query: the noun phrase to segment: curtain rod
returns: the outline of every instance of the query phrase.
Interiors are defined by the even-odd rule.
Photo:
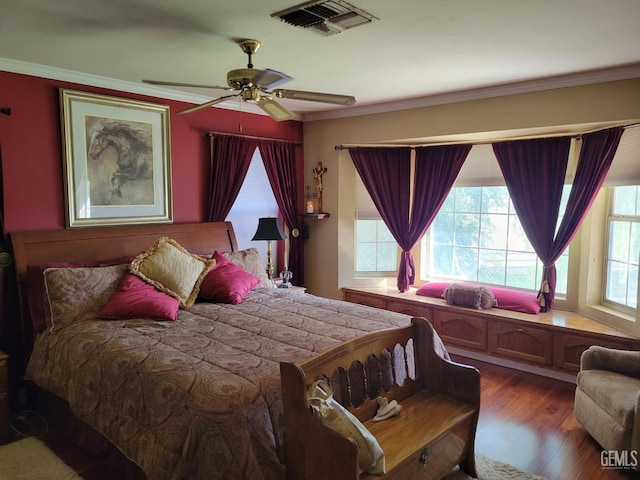
[[[273,138],[256,136],[244,135],[239,135],[227,133],[209,131],[205,134],[209,138],[216,136],[230,136],[244,138],[263,140],[267,140],[271,141],[287,143],[292,144],[296,146],[302,146],[302,143],[288,140]]]
[[[548,138],[565,136],[569,136],[573,138],[580,138],[583,134],[591,133],[609,128],[616,128],[614,127],[600,128],[576,134],[570,134],[562,133],[542,135],[534,135],[515,137],[511,137],[503,139],[498,138],[490,140],[478,141],[471,140],[467,141],[436,142],[416,144],[341,144],[335,145],[334,149],[337,151],[348,149],[351,147],[367,147],[390,148],[410,148],[436,146],[459,145],[469,144],[476,145],[490,144],[498,142],[511,141],[540,138]],[[640,123],[633,123],[635,124],[623,125],[623,129],[627,129],[639,127]]]

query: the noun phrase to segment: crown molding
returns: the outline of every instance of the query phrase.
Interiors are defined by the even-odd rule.
[[[438,105],[547,90],[636,78],[640,78],[640,63],[619,67],[512,83],[401,100],[356,106],[325,111],[301,113],[296,119],[303,121],[313,121],[334,119],[412,109]],[[84,85],[197,104],[209,101],[211,97],[204,96],[147,84],[127,81],[5,58],[0,57],[0,70]],[[268,115],[258,107],[244,102],[241,109],[235,101],[226,101],[212,107],[263,115]]]
[[[636,78],[640,78],[640,63],[620,67],[538,79],[467,90],[458,91],[416,98],[357,106],[323,112],[312,112],[301,115],[302,121],[311,121],[332,119],[383,113],[467,101],[476,100],[562,88]]]
[[[90,86],[166,99],[198,104],[209,101],[213,98],[205,96],[153,85],[122,80],[42,65],[0,57],[0,70],[15,73]],[[228,101],[216,105],[212,108],[220,108],[263,115],[268,115],[256,106],[244,102],[241,110],[236,102]]]

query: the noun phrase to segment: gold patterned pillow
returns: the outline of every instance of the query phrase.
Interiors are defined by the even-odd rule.
[[[155,287],[159,290],[175,298],[180,302],[180,306],[184,308],[191,306],[196,300],[202,280],[214,264],[215,260],[205,258],[190,253],[176,241],[162,236],[145,252],[137,256],[130,264],[129,271]]]
[[[270,282],[259,252],[256,248],[250,248],[230,253],[226,252],[222,254],[223,256],[260,280],[259,287],[273,287],[274,283]]]
[[[51,311],[51,330],[76,322],[96,318],[99,311],[107,302],[118,286],[121,278],[128,268],[127,264],[99,267],[65,268],[49,268],[44,271],[44,284]]]

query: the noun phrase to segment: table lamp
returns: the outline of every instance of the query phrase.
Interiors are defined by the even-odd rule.
[[[274,269],[271,256],[271,241],[283,240],[287,238],[276,218],[272,217],[267,217],[265,218],[259,218],[259,222],[257,230],[252,239],[253,241],[258,240],[267,241],[267,266],[266,270],[269,280],[273,283],[273,275]]]

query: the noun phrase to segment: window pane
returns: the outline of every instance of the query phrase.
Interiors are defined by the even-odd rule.
[[[265,217],[278,217],[278,207],[265,170],[263,162],[258,149],[255,150],[243,184],[226,220],[233,223],[237,242],[240,249],[244,249],[252,247],[257,249],[266,267],[267,253],[267,241],[252,241],[258,224],[258,218]],[[274,246],[272,250],[272,263],[277,266],[277,250]]]
[[[629,259],[629,252],[630,244],[629,246],[631,225],[629,222],[613,221],[610,224],[609,253],[609,259],[612,260],[626,263]]]
[[[635,222],[631,224],[631,230],[630,251],[629,249],[630,254],[629,263],[637,266],[640,261],[640,222]]]
[[[454,212],[455,210],[455,193],[447,196],[447,197],[440,210],[440,213],[447,212]]]
[[[535,253],[510,252],[507,258],[507,285],[525,289],[538,290],[539,287],[536,276],[537,257]]]
[[[498,213],[507,214],[509,209],[509,195],[506,187],[494,187],[490,188],[482,188],[482,213]]]
[[[393,237],[382,220],[356,220],[356,228],[355,272],[383,272],[385,273],[397,270],[397,245]]]
[[[613,202],[612,214],[617,215],[637,215],[638,213],[636,206],[638,201],[637,196],[638,187],[634,186],[625,186],[621,187],[616,187],[613,194],[614,199]]]
[[[424,238],[425,251],[429,252],[429,271],[426,276],[462,279],[493,284],[510,286],[538,291],[542,275],[542,266],[525,234],[512,206],[507,187],[475,187],[453,188],[445,202],[448,206],[448,212],[440,211],[431,226],[429,235]],[[564,252],[556,264],[558,273],[556,293],[566,294],[568,252]],[[425,244],[429,238],[429,245]]]
[[[393,243],[395,248],[395,240],[393,236],[389,230],[386,226],[383,221],[377,221],[377,242],[386,242]]]
[[[517,216],[515,214],[509,216],[508,245],[508,249],[513,250],[527,252],[534,252],[533,248],[530,243],[525,233]]]
[[[451,213],[439,213],[432,223],[431,227],[432,233],[431,237],[433,242],[439,244],[453,244],[453,239],[454,215]]]
[[[356,258],[356,270],[365,272],[372,271],[376,270],[376,243],[358,243],[357,253]]]
[[[453,252],[453,276],[456,278],[468,280],[474,280],[477,278],[478,250],[473,248],[454,247]]]
[[[379,244],[379,248],[377,258],[377,263],[376,270],[381,271],[395,271],[397,268],[397,247],[395,242],[393,243],[387,243]]]
[[[568,255],[562,255],[556,262],[556,266],[557,278],[560,279],[560,278],[567,279],[568,277]],[[556,289],[556,294],[566,295],[567,291],[567,287],[566,282],[557,282]],[[542,262],[538,262],[539,264]]]
[[[375,242],[377,234],[376,220],[358,220],[356,223],[356,238],[358,243],[363,242]]]
[[[455,194],[455,208],[456,212],[462,212],[473,213],[480,212],[481,198],[481,188],[457,188]]]
[[[450,245],[433,245],[430,253],[431,263],[431,275],[438,277],[453,277],[453,247]]]
[[[640,187],[636,186],[614,187],[611,192],[610,212],[608,218],[608,227],[606,270],[606,277],[604,291],[604,299],[615,304],[614,308],[631,309],[637,309],[638,267],[640,252],[640,211],[638,207],[640,192]]]
[[[637,308],[638,277],[639,271],[638,265],[630,266],[629,271],[629,280],[627,296],[627,305],[632,308]]]
[[[607,287],[606,298],[611,301],[622,304],[622,305],[626,304],[627,294],[628,272],[628,264],[613,261],[609,261],[607,265]]]
[[[480,216],[472,214],[461,214],[456,216],[456,220],[454,230],[454,244],[458,246],[477,246],[479,243],[479,236]]]
[[[480,231],[480,248],[488,248],[506,250],[507,245],[508,225],[508,219],[507,215],[488,214],[482,216],[482,225]]]
[[[480,254],[478,276],[478,281],[493,284],[503,285],[505,281],[506,267],[506,251],[497,251],[481,250]]]

